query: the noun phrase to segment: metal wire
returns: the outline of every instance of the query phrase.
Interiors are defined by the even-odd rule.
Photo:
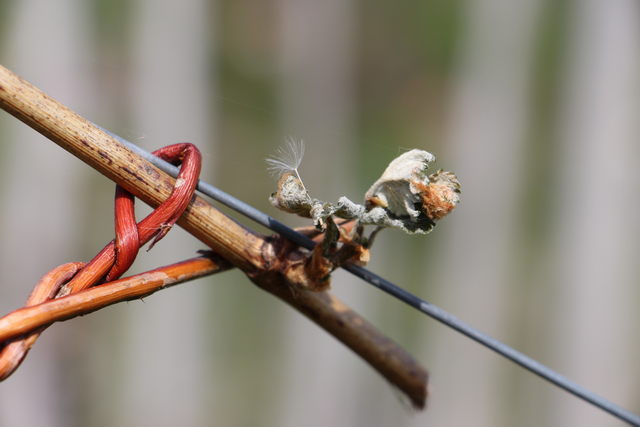
[[[370,271],[364,268],[353,265],[345,265],[343,268],[361,279],[459,332],[566,391],[634,426],[640,426],[640,416],[633,413],[613,403],[577,384],[535,360],[467,324],[444,310],[426,301]],[[197,190],[260,224],[286,237],[300,246],[311,249],[315,244],[312,240],[246,203],[201,180],[197,186]],[[132,143],[106,130],[105,131],[133,151],[170,175],[177,176],[178,168],[163,160],[154,156]]]

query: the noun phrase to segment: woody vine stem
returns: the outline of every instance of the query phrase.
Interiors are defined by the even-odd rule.
[[[22,308],[0,319],[0,347],[17,343],[20,335],[36,333],[51,323],[93,311],[114,303],[147,295],[164,287],[234,267],[242,269],[254,283],[293,306],[353,350],[406,395],[416,407],[423,407],[427,396],[427,373],[411,356],[339,301],[326,292],[291,291],[293,285],[305,284],[305,270],[291,268],[304,256],[298,246],[311,249],[315,244],[309,239],[207,183],[199,182],[200,191],[287,238],[261,236],[239,226],[198,198],[191,203],[178,224],[212,248],[219,256],[209,252],[206,256],[159,268],[153,272],[118,280],[31,307]],[[0,66],[0,107],[22,120],[151,205],[156,206],[166,199],[174,182],[151,166],[150,162],[175,176],[179,173],[170,165],[129,143],[103,131]],[[343,217],[356,233],[355,237],[362,237],[354,223],[400,228],[408,232],[427,232],[434,221],[450,210],[457,197],[454,176],[441,171],[426,177],[419,170],[404,166],[426,161],[428,153],[413,152],[390,164],[381,178],[367,191],[365,207],[341,198],[335,205],[310,198],[301,182],[299,174],[283,174],[271,202],[277,207],[313,218],[317,226],[324,227],[332,215]],[[347,263],[343,268],[382,290],[589,403],[632,425],[640,426],[640,417],[575,383],[542,364],[476,329],[436,306],[357,265]],[[51,284],[78,266],[70,263],[48,274]],[[400,182],[404,202],[399,204],[395,197],[396,177]],[[358,262],[363,254],[357,251],[347,254]],[[326,238],[321,235],[313,239],[325,246]],[[114,140],[119,141],[138,155],[131,154]],[[399,161],[404,167],[396,170]]]
[[[169,285],[234,267],[241,269],[255,284],[289,304],[323,328],[354,351],[409,398],[415,407],[424,408],[427,395],[427,373],[408,353],[335,297],[326,292],[312,292],[298,287],[305,279],[305,272],[291,267],[307,255],[295,245],[279,237],[262,236],[238,224],[196,195],[176,223],[208,246],[214,254],[159,269],[164,276],[144,274],[107,283],[33,306],[20,309],[0,319],[0,347],[23,335],[35,332],[52,323],[102,308],[107,305],[146,295]],[[36,130],[154,208],[168,199],[175,185],[175,180],[139,156],[129,150],[101,129],[45,94],[4,67],[0,66],[0,107]]]

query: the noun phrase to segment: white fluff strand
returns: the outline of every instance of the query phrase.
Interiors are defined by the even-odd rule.
[[[286,173],[292,173],[297,177],[305,191],[308,194],[299,173],[299,168],[303,158],[305,150],[305,146],[303,140],[296,140],[291,137],[287,137],[286,145],[278,147],[276,155],[267,158],[266,161],[269,172],[278,177],[279,177]]]

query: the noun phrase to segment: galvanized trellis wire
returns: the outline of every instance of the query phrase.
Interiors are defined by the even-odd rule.
[[[635,426],[640,426],[640,416],[629,411],[588,390],[533,359],[467,324],[444,310],[422,299],[389,281],[366,269],[355,265],[347,265],[343,268],[368,283],[448,326],[557,386],[562,389],[628,423]],[[223,204],[241,214],[285,237],[297,244],[310,250],[316,245],[312,240],[257,209],[208,183],[200,180],[197,187],[198,191]],[[170,175],[177,176],[178,168],[151,154],[132,143],[106,130],[105,131],[133,151]]]

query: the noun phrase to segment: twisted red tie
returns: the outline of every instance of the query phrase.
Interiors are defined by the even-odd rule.
[[[36,285],[27,301],[26,306],[36,305],[51,299],[78,292],[89,287],[117,279],[129,268],[135,259],[140,247],[153,239],[150,248],[165,236],[182,214],[192,199],[201,169],[201,154],[193,144],[181,143],[164,147],[152,153],[170,163],[182,165],[170,197],[139,223],[135,222],[134,201],[133,195],[120,186],[116,186],[115,205],[115,230],[116,238],[108,244],[88,263],[72,262],[57,267],[46,274]],[[7,378],[19,365],[44,328],[23,337],[0,344],[0,380]]]

